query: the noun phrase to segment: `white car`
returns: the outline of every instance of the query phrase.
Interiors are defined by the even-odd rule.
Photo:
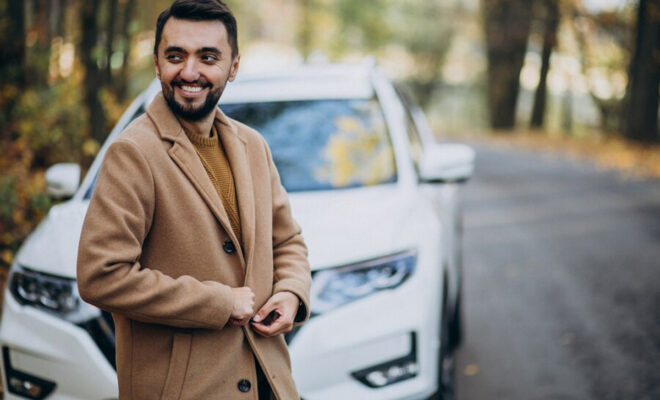
[[[288,336],[294,379],[304,400],[452,398],[452,351],[460,339],[460,208],[457,200],[459,183],[468,179],[473,171],[474,151],[461,144],[436,144],[421,112],[372,62],[356,66],[307,67],[286,72],[240,77],[228,87],[219,104],[226,114],[259,130],[269,143],[283,183],[289,193],[294,216],[302,227],[312,268],[311,320]],[[75,281],[77,249],[81,226],[105,150],[132,119],[140,115],[161,88],[156,80],[131,105],[112,132],[79,187],[79,166],[61,163],[48,169],[47,178],[50,194],[71,199],[54,207],[22,246],[11,269],[3,305],[0,340],[5,399],[101,400],[117,398],[112,316],[83,302],[78,296]]]

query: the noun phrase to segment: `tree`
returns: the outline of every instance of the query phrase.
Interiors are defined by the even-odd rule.
[[[0,3],[1,14],[6,16],[0,20],[0,58],[2,61],[0,64],[0,99],[0,127],[5,126],[8,122],[15,104],[15,95],[4,95],[7,91],[19,93],[24,86],[25,82],[25,63],[26,59],[25,40],[25,7],[22,0],[11,0]],[[10,132],[3,128],[0,131],[0,140]]]
[[[599,112],[600,120],[600,127],[605,134],[619,134],[623,113],[623,100],[625,93],[625,71],[631,56],[633,22],[630,7],[623,7],[618,10],[601,9],[594,12],[585,7],[579,1],[568,5],[573,31],[575,36],[582,73],[585,78],[591,99]]]
[[[519,77],[522,67],[527,47],[527,42],[530,31],[531,21],[531,8],[532,2],[528,0],[482,0],[485,18],[485,30],[487,50],[488,72],[487,93],[491,127],[495,129],[510,129],[514,127],[515,121],[515,114],[519,89]]]
[[[304,61],[307,61],[312,49],[313,34],[312,15],[312,0],[298,0],[301,11],[301,21],[297,33],[297,39],[301,54]]]
[[[85,69],[84,92],[85,102],[88,109],[91,135],[97,142],[102,143],[105,138],[105,134],[106,117],[100,97],[100,90],[104,85],[103,72],[99,66],[95,50],[97,45],[100,27],[98,21],[101,1],[90,1],[83,4],[82,11],[82,39],[80,44],[81,56]]]
[[[442,69],[453,37],[459,10],[440,1],[418,0],[414,1],[410,0],[405,2],[394,2],[394,15],[400,15],[402,20],[393,24],[392,36],[406,49],[415,61],[415,65],[410,83],[415,91],[417,100],[422,107],[426,108],[429,104],[441,82]]]
[[[659,101],[658,92],[660,81],[660,0],[640,0],[638,8],[635,44],[635,50],[629,70],[629,81],[624,130],[627,137],[636,141],[649,142],[660,142],[660,136],[658,129],[658,106]]]
[[[535,93],[530,124],[531,128],[541,128],[544,123],[547,95],[547,76],[549,71],[551,55],[557,43],[557,31],[560,17],[558,0],[547,0],[543,2],[544,19],[543,45],[542,49],[540,75],[539,82]]]
[[[440,82],[440,78],[446,55],[450,45],[455,27],[456,6],[443,1],[415,0],[400,1],[392,0],[368,0],[363,1],[345,0],[336,0],[332,11],[342,34],[335,37],[335,46],[342,49],[361,50],[376,54],[392,46],[402,47],[413,61],[409,81],[415,92],[417,99],[422,107],[427,106]]]
[[[130,53],[131,33],[129,27],[135,8],[135,0],[103,0],[83,2],[81,14],[82,26],[80,48],[81,56],[85,70],[85,102],[89,111],[89,120],[91,135],[97,142],[102,143],[106,137],[108,121],[105,108],[101,97],[105,91],[113,94],[116,100],[121,101],[125,100],[127,93],[128,67],[128,57]],[[115,57],[120,57],[121,64],[115,72]]]
[[[19,85],[24,84],[25,58],[25,7],[23,1],[19,0],[11,0],[2,4],[2,13],[7,16],[2,21],[2,28],[0,38],[0,54],[2,61],[0,64],[0,82],[5,83],[12,82]]]
[[[127,0],[122,15],[122,22],[121,29],[119,33],[119,37],[122,54],[122,64],[114,86],[115,94],[120,102],[127,100],[128,91],[127,93],[129,74],[129,56],[131,52],[132,37],[130,27],[136,6],[136,0]]]

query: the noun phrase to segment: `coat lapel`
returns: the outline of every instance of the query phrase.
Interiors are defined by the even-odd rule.
[[[187,177],[234,243],[240,248],[240,243],[231,227],[228,215],[217,192],[214,188],[193,145],[186,136],[181,126],[167,105],[161,93],[159,93],[147,109],[147,114],[156,127],[162,138],[172,141],[172,145],[167,152]],[[244,266],[245,260],[240,250],[238,254]]]
[[[251,173],[248,156],[248,151],[247,144],[244,138],[240,136],[236,124],[231,121],[218,109],[215,122],[228,158],[236,188],[243,243],[248,269],[252,263],[255,235],[255,215],[254,194]]]

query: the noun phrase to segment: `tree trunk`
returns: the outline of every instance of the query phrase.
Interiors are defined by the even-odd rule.
[[[25,83],[25,40],[26,36],[25,29],[25,6],[23,0],[10,0],[4,4],[3,14],[5,12],[4,23],[4,29],[0,36],[0,60],[0,86],[7,84],[12,84],[22,88]]]
[[[301,21],[298,32],[298,43],[304,63],[307,62],[312,49],[312,44],[313,30],[311,18],[312,8],[311,0],[299,0],[298,3],[302,14]]]
[[[31,4],[31,24],[27,27],[30,34],[34,35],[36,40],[26,55],[27,76],[31,77],[28,84],[32,87],[45,87],[48,83],[50,62],[51,50],[51,32],[49,20],[49,16],[51,11],[51,1],[38,0],[26,4]]]
[[[54,38],[63,35],[63,9],[62,0],[50,0],[49,7],[49,37]]]
[[[114,51],[115,28],[118,10],[118,0],[109,0],[109,9],[107,18],[107,22],[105,34],[105,50],[104,73],[104,80],[106,84],[112,83],[112,58]]]
[[[564,132],[572,132],[573,128],[573,94],[571,90],[566,90],[562,98],[561,107],[561,127]]]
[[[636,37],[635,44],[635,51],[629,71],[629,89],[624,130],[627,137],[634,140],[644,142],[660,142],[660,136],[658,129],[658,107],[659,103],[658,92],[660,81],[660,0],[640,0],[639,5]]]
[[[557,42],[557,32],[559,21],[559,17],[558,0],[547,0],[545,9],[546,15],[543,39],[542,60],[539,82],[535,94],[530,125],[533,128],[539,128],[543,127],[547,100],[547,77],[550,66],[550,58]]]
[[[432,31],[432,46],[417,49],[417,52],[411,49],[411,53],[419,60],[423,60],[426,72],[421,74],[421,79],[418,79],[420,86],[417,92],[419,105],[423,109],[427,109],[434,97],[434,95],[441,82],[442,66],[444,65],[449,48],[452,41],[453,29],[439,29]],[[443,17],[443,10],[439,1],[424,1],[422,10],[424,14],[437,20]]]
[[[82,20],[81,57],[85,68],[84,89],[84,97],[89,113],[88,117],[89,121],[91,135],[97,142],[102,143],[106,136],[105,132],[106,116],[101,102],[99,98],[99,93],[103,83],[103,72],[98,65],[94,50],[97,45],[98,33],[98,14],[100,1],[86,1],[82,7]]]
[[[123,53],[123,60],[120,72],[113,87],[115,88],[115,94],[120,102],[125,101],[127,96],[129,64],[129,59],[132,47],[132,42],[131,33],[129,29],[135,10],[136,3],[135,0],[128,0],[124,7],[122,19],[123,19],[120,35],[121,41],[123,45],[122,49]]]
[[[531,22],[531,0],[484,0],[485,27],[488,67],[488,90],[487,90],[491,127],[495,129],[510,129],[514,127],[516,106],[519,89],[519,77],[526,51]]]
[[[26,85],[25,73],[26,57],[25,41],[26,37],[25,28],[25,6],[22,0],[9,0],[0,5],[0,10],[3,14],[0,35],[0,77],[0,91],[7,94],[7,89],[19,94]],[[5,97],[0,99],[0,141],[12,139],[14,134],[9,126],[18,96],[14,95]]]

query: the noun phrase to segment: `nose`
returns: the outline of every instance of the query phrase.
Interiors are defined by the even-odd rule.
[[[196,81],[199,77],[199,71],[195,61],[193,57],[191,57],[185,62],[180,73],[180,77],[184,80],[190,82]]]

